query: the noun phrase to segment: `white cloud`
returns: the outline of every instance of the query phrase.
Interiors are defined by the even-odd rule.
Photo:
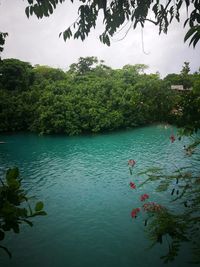
[[[98,24],[97,28],[89,36],[84,42],[77,40],[70,40],[65,43],[62,38],[58,38],[59,32],[67,28],[77,17],[77,5],[67,2],[59,6],[51,17],[40,20],[34,17],[27,19],[25,13],[26,1],[1,0],[0,9],[0,19],[1,31],[6,31],[10,34],[6,41],[5,49],[2,56],[4,58],[17,58],[35,64],[47,65],[67,69],[69,65],[77,61],[80,56],[96,56],[100,59],[105,60],[106,64],[114,68],[119,68],[126,64],[132,64],[143,63],[150,66],[149,72],[154,72],[159,71],[163,76],[168,73],[179,72],[184,62],[189,60],[192,72],[196,70],[200,67],[199,55],[200,50],[199,43],[195,49],[183,43],[185,31],[180,23],[173,23],[170,27],[167,35],[158,35],[158,29],[150,24],[145,26],[143,33],[143,38],[144,50],[149,54],[145,54],[142,49],[142,38],[141,29],[134,30],[130,30],[126,38],[120,41],[113,41],[110,48],[100,42],[98,37],[102,30],[102,25]],[[117,37],[112,38],[117,40]]]

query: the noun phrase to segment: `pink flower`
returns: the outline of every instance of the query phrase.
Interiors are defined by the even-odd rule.
[[[128,161],[128,165],[132,167],[136,164],[135,160],[131,159]]]
[[[138,213],[139,211],[140,213],[140,208],[136,208],[132,210],[131,215],[132,218],[136,218]]]
[[[149,212],[157,212],[162,210],[163,209],[164,209],[162,206],[154,202],[148,202],[150,203],[145,203],[143,206],[143,210]]]
[[[172,142],[173,144],[176,139],[174,135],[173,134],[170,136],[171,144]]]
[[[141,194],[140,200],[143,201],[144,201],[149,198],[149,195],[147,194],[143,194],[142,196]]]
[[[132,189],[136,189],[136,187],[135,183],[131,182],[130,181],[130,186]]]

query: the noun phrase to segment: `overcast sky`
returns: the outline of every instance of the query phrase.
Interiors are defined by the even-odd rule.
[[[24,11],[28,1],[18,0],[0,0],[0,31],[9,33],[9,37],[7,38],[2,58],[17,58],[21,60],[29,62],[33,65],[38,64],[61,68],[67,70],[70,64],[77,62],[79,57],[91,56],[95,56],[105,61],[105,64],[114,68],[120,68],[127,64],[134,64],[143,63],[149,66],[149,72],[154,72],[159,71],[163,77],[168,73],[179,73],[182,67],[184,61],[189,61],[192,72],[198,70],[200,65],[200,44],[197,44],[196,48],[188,47],[188,43],[183,42],[185,31],[181,23],[174,23],[170,26],[168,34],[158,35],[158,29],[150,24],[146,25],[143,31],[144,47],[145,54],[142,48],[142,38],[141,29],[131,30],[125,39],[117,41],[121,36],[115,36],[110,47],[103,44],[99,41],[99,35],[102,31],[102,26],[100,22],[96,28],[84,42],[77,40],[70,40],[64,43],[63,39],[58,37],[59,33],[71,25],[77,17],[77,6],[70,1],[58,6],[51,17],[39,20],[35,17],[27,18]]]

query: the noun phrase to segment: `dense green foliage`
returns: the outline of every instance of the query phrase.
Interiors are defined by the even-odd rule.
[[[0,101],[0,131],[33,131],[41,134],[64,133],[68,135],[72,135],[84,133],[110,131],[115,129],[126,128],[162,121],[169,122],[178,122],[182,116],[176,114],[173,110],[179,110],[181,101],[188,98],[188,94],[192,96],[198,93],[198,86],[200,79],[199,73],[195,74],[184,74],[167,76],[163,81],[158,74],[145,74],[146,65],[139,64],[135,65],[127,65],[120,69],[114,70],[100,62],[94,57],[89,57],[85,58],[80,58],[78,63],[72,64],[66,73],[59,69],[56,69],[45,66],[37,66],[33,67],[28,63],[13,59],[5,59],[0,62],[0,92],[1,96]],[[192,86],[194,83],[197,92],[187,93],[179,93],[170,89],[171,84],[178,84],[186,79]],[[198,108],[198,102],[194,110],[194,113]]]
[[[60,33],[65,40],[72,37],[83,40],[87,37],[91,30],[91,29],[96,27],[96,23],[99,18],[101,19],[104,26],[104,31],[100,36],[100,41],[110,46],[110,38],[120,30],[124,29],[125,35],[131,28],[134,29],[139,26],[143,27],[148,22],[153,24],[159,28],[159,33],[163,32],[167,33],[169,26],[174,19],[180,22],[180,18],[183,17],[185,26],[189,27],[184,40],[190,39],[190,44],[196,45],[200,38],[200,9],[199,0],[181,0],[173,1],[169,0],[165,1],[157,0],[150,0],[142,1],[138,0],[134,1],[122,0],[113,0],[109,1],[105,0],[79,0],[76,21],[68,28],[64,32]],[[28,17],[34,14],[39,19],[50,16],[59,3],[62,3],[66,0],[27,0],[28,5],[25,11],[27,16]],[[187,19],[183,16],[184,12],[181,12],[184,7],[187,12]]]
[[[23,62],[17,59],[5,59],[0,62],[0,71],[1,75],[0,80],[0,84],[1,88],[8,90],[18,91],[22,90],[24,91],[28,89],[30,84],[31,84],[31,73],[32,67],[29,63]]]
[[[40,201],[36,203],[34,211],[29,203],[30,198],[27,195],[22,186],[18,168],[12,168],[7,171],[5,180],[0,178],[1,185],[0,183],[0,239],[1,245],[8,231],[12,231],[15,233],[20,233],[20,225],[24,224],[28,224],[30,226],[34,226],[30,219],[36,216],[47,215],[43,209],[44,204]],[[3,249],[11,258],[11,253],[6,246],[0,245],[0,249]]]

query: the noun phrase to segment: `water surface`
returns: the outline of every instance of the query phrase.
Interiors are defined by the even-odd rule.
[[[41,266],[54,267],[131,267],[164,266],[159,258],[165,251],[165,245],[159,245],[150,250],[145,250],[150,244],[145,235],[142,218],[137,218],[134,222],[130,215],[131,209],[140,205],[139,196],[143,193],[149,193],[152,201],[156,200],[163,204],[167,203],[170,194],[154,193],[154,184],[146,185],[140,190],[131,190],[128,184],[131,180],[139,184],[144,177],[137,177],[138,172],[152,166],[157,166],[165,168],[169,171],[174,170],[178,167],[190,164],[196,165],[195,159],[186,157],[182,145],[189,143],[186,138],[180,142],[170,143],[169,136],[177,131],[168,126],[160,125],[150,127],[138,128],[133,130],[93,136],[68,137],[64,136],[40,136],[28,134],[1,135],[0,139],[8,143],[0,146],[0,173],[5,173],[6,168],[12,166],[19,166],[23,178],[23,185],[29,194],[44,202],[48,216],[35,218],[33,228],[23,225],[20,235],[8,234],[5,244],[11,249],[14,258],[10,260],[0,250],[0,266],[5,267],[17,266],[22,267],[37,267]],[[190,266],[187,262],[189,256],[183,248],[177,260],[167,266],[186,267]],[[133,177],[130,177],[127,166],[128,159],[135,159],[136,163]]]

